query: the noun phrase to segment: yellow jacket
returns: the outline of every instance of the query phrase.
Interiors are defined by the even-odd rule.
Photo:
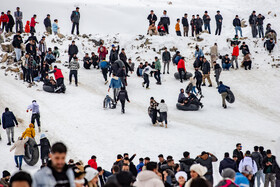
[[[30,127],[28,128],[23,132],[22,137],[24,140],[26,137],[35,138],[35,132],[34,125],[32,123],[28,126]]]
[[[180,24],[178,23],[176,23],[175,27],[175,31],[180,31]]]

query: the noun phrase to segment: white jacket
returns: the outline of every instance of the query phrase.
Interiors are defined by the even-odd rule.
[[[247,165],[251,166],[251,167],[253,170],[253,174],[255,174],[258,170],[257,165],[255,161],[253,161],[251,157],[247,157],[247,155],[245,158],[240,161],[239,168],[240,173],[242,173],[242,168]]]
[[[27,142],[29,138],[28,137],[25,139],[21,140],[17,140],[13,146],[10,150],[11,152],[14,148],[15,150],[15,154],[13,155],[18,156],[25,155],[25,150],[24,146],[26,142]]]
[[[158,104],[157,109],[161,112],[168,112],[168,108],[166,104],[164,103],[159,103],[159,106]]]
[[[152,171],[147,170],[140,172],[137,177],[137,181],[133,184],[133,186],[138,187],[164,187],[164,185],[162,181],[160,180],[159,176],[155,175],[157,174]]]

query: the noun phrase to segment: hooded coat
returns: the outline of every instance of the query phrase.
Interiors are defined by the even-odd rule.
[[[157,175],[152,171],[147,170],[140,172],[137,177],[137,181],[135,182],[133,186],[138,187],[164,187],[164,185],[163,183]]]

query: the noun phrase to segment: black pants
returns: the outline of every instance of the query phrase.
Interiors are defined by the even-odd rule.
[[[176,31],[177,36],[181,36],[181,31]]]
[[[45,57],[45,52],[42,52],[41,56],[40,54],[41,60],[41,65],[42,67]]]
[[[57,87],[62,86],[60,85],[64,85],[64,78],[59,78],[55,81],[57,81]]]
[[[216,24],[216,28],[217,26],[215,34],[216,36],[217,34],[220,35],[221,34],[222,24]]]
[[[122,109],[122,113],[125,113],[125,100],[120,100]]]
[[[194,37],[195,29],[193,26],[191,29],[192,37]]]
[[[196,30],[196,34],[200,34],[198,33],[202,32],[202,28],[201,27],[197,27]]]
[[[252,62],[250,61],[245,61],[243,64],[246,71],[247,69],[247,67],[250,71]]]
[[[9,32],[13,32],[13,25],[8,25],[7,28],[7,30],[5,31]]]
[[[152,123],[155,124],[157,120],[157,110],[156,109],[152,109],[151,111],[152,115]]]
[[[26,68],[22,66],[23,74],[23,81],[25,82],[27,79],[27,69]]]
[[[27,73],[26,77],[27,75],[26,81],[30,83],[33,82],[33,73],[32,69],[27,69]]]
[[[157,81],[157,83],[161,83],[160,70],[158,70],[154,73],[154,77]]]
[[[201,88],[202,80],[197,80],[196,85],[196,87],[201,94]]]
[[[271,53],[274,47],[274,45],[270,46],[272,47],[267,47],[267,49],[269,52],[270,53]]]
[[[102,70],[102,73],[105,81],[107,81],[107,78],[108,70],[109,69],[105,68],[100,69]]]
[[[30,27],[30,33],[36,33],[35,27]]]
[[[34,114],[32,114],[31,119],[31,123],[35,125],[34,126],[36,125],[33,123],[35,123],[35,119],[39,128],[40,126],[40,114],[38,113]]]
[[[79,35],[79,23],[77,23],[73,22],[71,34],[75,33],[74,32],[75,26],[76,28],[76,34]]]
[[[146,88],[149,88],[149,83],[150,83],[149,79],[149,75],[145,73],[144,74],[144,84],[146,84]]]
[[[160,112],[160,116],[161,122],[165,122],[166,125],[167,123],[167,112]]]
[[[16,32],[19,31],[22,33],[23,31],[23,25],[22,21],[16,21]]]
[[[165,24],[163,25],[167,34],[169,34],[168,26],[169,25]]]
[[[70,62],[74,56],[75,55],[69,55],[69,64]]]
[[[183,73],[186,71],[182,68],[180,68],[178,69],[179,73],[180,81],[183,82]]]
[[[70,84],[72,81],[72,76],[74,76],[75,80],[75,85],[78,85],[78,79],[77,74],[78,74],[77,70],[70,70],[69,77]]]
[[[4,33],[4,29],[7,33],[7,22],[2,22],[2,29]]]

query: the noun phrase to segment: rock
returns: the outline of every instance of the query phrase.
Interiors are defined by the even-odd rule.
[[[144,43],[144,45],[147,45],[145,46],[152,44],[149,40],[148,37]]]
[[[89,36],[85,34],[84,35],[83,33],[82,38],[89,38]]]
[[[5,66],[1,66],[1,69],[6,69],[6,67]]]
[[[199,38],[199,37],[195,40],[198,42],[200,42],[204,40],[203,38]]]
[[[275,15],[274,13],[274,17],[277,17],[276,13]]]
[[[98,41],[94,39],[88,39],[88,42],[90,42],[94,43],[95,46],[99,46],[100,45],[100,41]]]
[[[66,37],[62,34],[60,33],[59,33],[57,33],[57,36],[61,39]]]
[[[244,40],[248,39],[248,37],[240,37],[240,40]]]
[[[20,72],[19,68],[10,68],[10,71],[17,73]],[[9,69],[9,68],[8,67],[8,69]],[[6,69],[6,71],[7,71],[7,70]]]
[[[268,14],[269,15],[273,12],[271,11],[269,11]]]
[[[2,57],[1,63],[6,62],[8,58],[8,53],[4,53],[6,54]]]
[[[174,46],[172,46],[174,47],[169,49],[170,51],[171,52],[175,52],[179,49],[177,48]]]
[[[140,47],[143,48],[144,46],[144,44],[141,44]]]
[[[0,43],[1,45],[4,41],[4,39],[2,35],[0,33]]]
[[[204,30],[200,33],[205,33],[209,34],[209,31],[205,30]]]
[[[168,5],[172,5],[172,2],[170,1],[167,2]]]
[[[143,35],[139,35],[139,40],[141,40],[145,38],[145,36]]]
[[[226,41],[227,42],[231,42],[231,38],[227,38]]]
[[[61,63],[61,60],[57,60],[56,63]]]
[[[246,20],[242,19],[241,22],[241,28],[243,28],[247,27]]]
[[[7,64],[8,65],[12,65],[14,62],[14,60],[12,59],[8,59]]]
[[[5,33],[5,38],[7,38],[13,35],[13,33],[11,32],[7,32],[9,33]]]
[[[115,41],[112,42],[115,44],[119,44],[119,42],[115,40]]]
[[[55,39],[54,38],[50,41],[53,43],[56,43]]]
[[[15,49],[14,48],[11,43],[2,43],[1,46],[3,51],[6,52],[10,53],[11,52]]]
[[[72,40],[72,37],[70,36],[66,38],[69,40]]]

